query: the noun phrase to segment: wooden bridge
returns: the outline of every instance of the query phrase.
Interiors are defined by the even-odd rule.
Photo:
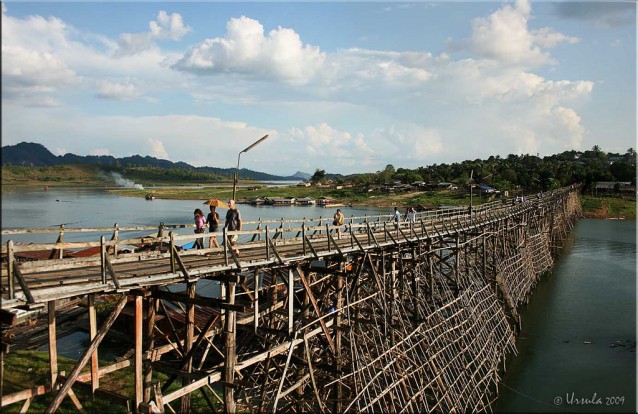
[[[81,412],[83,404],[72,390],[81,386],[121,404],[133,412],[190,412],[191,393],[203,395],[210,411],[437,412],[487,411],[498,394],[500,366],[506,354],[515,352],[514,335],[521,322],[518,313],[541,275],[553,267],[552,249],[560,246],[581,213],[577,187],[571,186],[517,204],[505,199],[470,209],[466,207],[417,214],[417,221],[394,224],[388,216],[352,217],[338,230],[324,219],[247,222],[243,231],[215,233],[219,241],[236,234],[240,237],[239,256],[226,247],[183,251],[178,246],[195,238],[190,227],[183,236],[176,229],[190,226],[160,224],[152,236],[121,239],[120,233],[150,230],[143,227],[87,229],[61,229],[56,243],[19,244],[10,241],[2,248],[2,320],[15,323],[26,312],[48,313],[49,383],[1,395],[1,406],[28,407],[32,398],[49,392],[55,395],[46,412],[56,412],[67,395]],[[72,298],[85,298],[90,328],[90,344],[69,373],[59,373],[56,333],[59,304]],[[108,365],[98,359],[100,343],[124,314],[131,316],[131,356]],[[103,386],[106,377],[126,368],[134,377],[135,389],[133,395],[121,395]],[[103,233],[98,242],[65,242],[63,235],[72,232]],[[96,305],[107,298],[113,303],[112,310],[98,327]],[[150,245],[151,249],[125,254],[125,246]],[[50,231],[42,230],[3,230],[4,235]],[[36,252],[46,252],[41,260],[23,260]],[[92,249],[98,254],[84,257],[76,252]]]

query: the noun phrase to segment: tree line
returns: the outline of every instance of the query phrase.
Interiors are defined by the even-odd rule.
[[[636,151],[630,147],[624,154],[604,152],[597,144],[590,151],[566,151],[559,154],[542,157],[527,154],[523,155],[511,154],[504,158],[498,156],[491,156],[486,160],[478,159],[449,164],[435,164],[412,169],[395,167],[389,163],[383,170],[372,173],[358,174],[347,176],[338,176],[326,174],[324,170],[316,170],[311,179],[314,183],[330,179],[340,182],[350,181],[359,186],[390,184],[399,181],[405,184],[420,182],[432,183],[449,182],[461,185],[478,184],[485,184],[501,190],[523,189],[527,191],[546,191],[577,183],[582,183],[584,192],[589,190],[599,181],[622,182],[630,182],[634,187],[636,182]]]

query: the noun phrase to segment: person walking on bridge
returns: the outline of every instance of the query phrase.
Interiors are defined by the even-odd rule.
[[[210,212],[207,217],[207,223],[209,227],[209,233],[213,233],[218,231],[219,223],[219,215],[216,211],[216,207],[214,205],[210,205]],[[218,249],[220,246],[215,236],[211,236],[209,240],[209,248],[212,248],[214,244]]]
[[[401,221],[401,214],[398,208],[399,207],[394,207],[394,212],[392,218],[392,219],[394,222],[396,233],[397,238],[399,234],[399,224]]]
[[[344,216],[341,211],[340,209],[337,209],[335,214],[333,217],[333,226],[338,226],[336,230],[338,239],[341,239],[341,226],[343,225],[344,221]]]
[[[228,203],[229,208],[226,215],[225,228],[230,231],[241,231],[242,227],[242,223],[241,216],[239,211],[236,207],[235,200],[230,199]],[[227,241],[233,248],[234,246],[235,255],[239,257],[239,250],[237,247],[237,243],[238,235],[229,235]]]
[[[206,220],[201,210],[199,208],[194,210],[194,216],[195,228],[194,232],[197,234],[204,233]],[[204,247],[203,242],[203,238],[198,238],[195,240],[194,247],[197,249],[203,249]]]

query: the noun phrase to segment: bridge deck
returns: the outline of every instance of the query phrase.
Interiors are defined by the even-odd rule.
[[[466,209],[456,210],[454,215],[430,219],[417,218],[415,223],[401,222],[397,232],[392,221],[353,221],[345,226],[341,239],[337,239],[334,226],[314,226],[299,228],[280,228],[270,233],[261,229],[226,233],[260,238],[264,240],[239,243],[240,256],[234,257],[231,251],[224,251],[224,247],[180,252],[170,249],[171,241],[193,239],[194,235],[147,238],[140,239],[148,243],[163,244],[168,252],[151,252],[120,254],[116,257],[106,252],[113,242],[39,244],[31,246],[14,246],[15,251],[33,250],[38,248],[51,251],[57,248],[69,249],[75,246],[103,246],[104,254],[85,258],[68,258],[22,262],[12,261],[14,280],[10,281],[8,275],[10,271],[7,259],[2,261],[1,274],[3,290],[2,309],[7,309],[28,303],[32,305],[89,293],[106,293],[151,286],[166,285],[207,278],[214,279],[225,272],[316,259],[327,256],[344,255],[357,251],[374,249],[394,244],[404,244],[431,238],[445,237],[515,215],[530,208],[536,208],[552,199],[548,192],[542,199],[532,199],[519,205],[503,201],[476,208],[471,219]],[[210,234],[202,234],[206,244]],[[14,291],[11,298],[11,285]]]

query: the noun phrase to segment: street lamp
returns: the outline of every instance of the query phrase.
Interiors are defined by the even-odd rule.
[[[234,178],[233,190],[232,199],[235,200],[236,189],[238,181],[238,174],[240,159],[242,153],[247,152],[270,136],[267,134],[252,144],[250,146],[239,152],[237,166],[235,171]]]
[[[471,172],[470,180],[469,178],[470,186],[470,207],[469,211],[470,215],[470,222],[472,222],[472,215],[473,205],[472,207],[473,201],[473,189],[474,185],[473,174],[473,169]]]

